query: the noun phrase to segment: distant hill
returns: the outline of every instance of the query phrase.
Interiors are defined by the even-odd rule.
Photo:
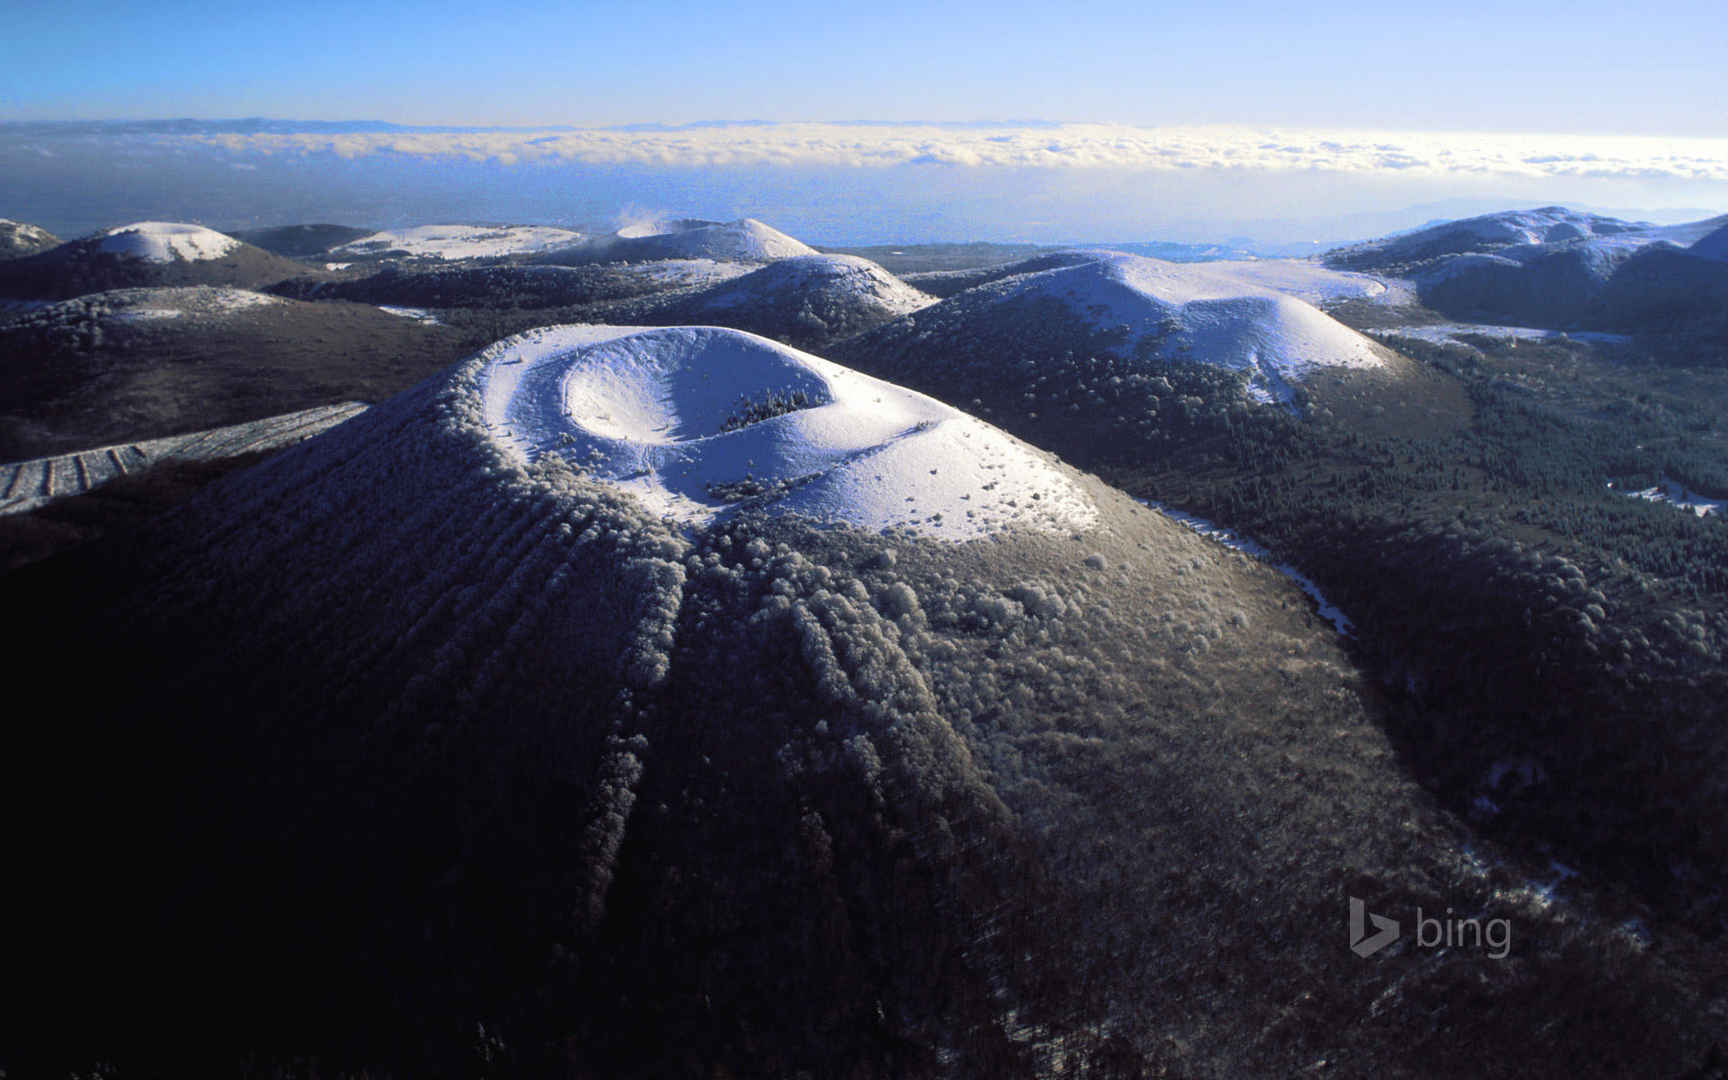
[[[142,222],[107,230],[31,256],[0,263],[0,296],[61,299],[114,289],[156,286],[219,285],[252,288],[307,273],[303,266],[216,231],[185,223]]]
[[[1335,249],[1324,256],[1326,263],[1343,269],[1387,271],[1446,256],[1504,251],[1510,248],[1527,248],[1568,243],[1588,238],[1615,238],[1635,244],[1655,240],[1658,227],[1646,222],[1632,222],[1554,206],[1524,211],[1505,211],[1437,224],[1376,240]]]
[[[1695,332],[1728,281],[1728,266],[1710,266],[1711,236],[1724,227],[1722,217],[1673,227],[1634,223],[1551,207],[1533,211],[1507,212],[1445,224],[1332,252],[1325,259],[1330,265],[1400,274],[1413,280],[1422,303],[1453,318],[1544,328],[1580,328],[1637,333]],[[1703,244],[1701,251],[1681,244]]]
[[[0,260],[20,258],[51,249],[60,243],[59,239],[44,229],[34,225],[0,218]]]

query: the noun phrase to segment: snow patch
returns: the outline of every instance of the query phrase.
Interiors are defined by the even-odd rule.
[[[97,249],[102,252],[164,265],[176,261],[203,261],[223,257],[241,246],[241,242],[216,231],[193,224],[161,222],[140,222],[111,229],[102,235]]]
[[[1000,431],[928,397],[745,332],[709,327],[659,328],[553,327],[522,334],[491,348],[478,380],[487,422],[497,439],[528,462],[550,453],[635,495],[657,514],[700,528],[747,507],[877,531],[901,528],[955,543],[1020,526],[1067,534],[1091,526],[1099,513],[1090,499],[1050,458]]]
[[[1640,490],[1620,493],[1628,496],[1671,505],[1678,509],[1689,511],[1700,517],[1712,514],[1721,514],[1728,505],[1728,500],[1712,499],[1691,491],[1678,483],[1664,478],[1660,484]],[[1614,484],[1610,481],[1606,486],[1613,490]]]
[[[649,280],[663,283],[670,287],[711,285],[734,279],[753,272],[751,266],[708,258],[654,260],[629,266],[630,270]]]
[[[1465,335],[1481,336],[1501,341],[1538,341],[1561,342],[1571,340],[1603,344],[1626,344],[1632,340],[1630,335],[1591,331],[1567,331],[1491,324],[1442,323],[1429,325],[1388,328],[1373,328],[1366,332],[1378,338],[1407,338],[1438,344],[1459,343],[1458,339]]]
[[[432,311],[422,308],[393,305],[377,305],[378,309],[386,313],[404,318],[408,318],[425,325],[441,325],[440,321]]]

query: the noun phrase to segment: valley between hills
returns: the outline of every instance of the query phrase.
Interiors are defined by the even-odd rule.
[[[1546,206],[1439,223],[1302,260],[980,244],[824,249],[755,221],[671,220],[603,233],[534,225],[288,226],[227,234],[192,223],[136,222],[64,242],[29,224],[0,221],[0,600],[27,631],[10,653],[18,701],[1,748],[17,875],[6,904],[23,940],[11,967],[30,1000],[0,1037],[7,1075],[520,1076],[1722,1076],[1728,1034],[1728,728],[1728,216],[1663,227]],[[1398,920],[1403,937],[1359,951],[1351,905]],[[1423,938],[1437,913],[1478,927],[1476,944]],[[1483,948],[1481,926],[1507,927],[1505,951]]]

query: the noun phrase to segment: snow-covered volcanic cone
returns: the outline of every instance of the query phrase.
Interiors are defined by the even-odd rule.
[[[38,226],[0,218],[0,259],[12,259],[32,255],[52,248],[60,243],[57,237]]]
[[[193,224],[162,222],[140,222],[107,230],[97,238],[96,250],[102,253],[160,264],[182,261],[190,262],[218,259],[242,246],[242,242],[219,232]]]
[[[477,1022],[531,1074],[712,1075],[1053,1075],[1076,1063],[1097,1074],[1290,1075],[1324,1055],[1397,1064],[1438,1024],[1473,1040],[1419,1043],[1427,1070],[1469,1075],[1478,1038],[1523,1048],[1532,1029],[1594,1054],[1605,1030],[1657,1030],[1614,1002],[1579,1013],[1546,967],[1490,981],[1467,950],[1437,951],[1416,963],[1363,963],[1337,935],[1347,888],[1381,911],[1445,901],[1472,912],[1509,911],[1404,775],[1335,636],[1291,582],[1083,475],[929,400],[737,331],[580,327],[516,336],[248,471],[220,479],[109,562],[57,563],[6,595],[8,613],[33,632],[8,658],[41,684],[68,687],[32,753],[0,756],[29,770],[0,791],[60,808],[50,850],[17,858],[40,873],[27,916],[44,947],[8,955],[37,1004],[92,1026],[118,1016],[156,1038],[174,1016],[198,1015],[215,1035],[171,1042],[182,1072],[196,1055],[330,1044],[408,1076],[472,1058]],[[1518,909],[1520,948],[1545,956],[1546,915]],[[707,484],[772,484],[729,510]],[[1603,950],[1573,947],[1558,974],[1569,980]],[[125,917],[113,913],[110,880],[127,882]]]
[[[790,257],[816,254],[813,248],[759,221],[747,218],[727,223],[685,221],[654,227],[649,231],[633,228],[610,237],[595,239],[586,245],[540,256],[540,261],[569,264],[594,261],[681,259],[710,259],[726,261],[763,263]]]
[[[866,258],[842,255],[809,255],[784,258],[746,276],[709,288],[694,303],[701,310],[759,321],[763,333],[779,327],[789,337],[805,336],[813,340],[831,340],[865,330],[931,305],[936,299],[918,291]]]
[[[106,290],[131,287],[207,284],[253,288],[305,273],[304,267],[226,235],[195,224],[151,221],[115,227],[26,258],[12,260],[0,266],[0,294],[36,298],[68,298]]]
[[[1238,275],[1212,269],[1208,264],[1179,264],[1124,254],[1098,253],[1083,263],[1040,273],[1005,284],[990,302],[1007,307],[1054,297],[1102,332],[1123,338],[1121,348],[1144,353],[1146,344],[1156,343],[1152,356],[1163,360],[1182,355],[1197,362],[1247,372],[1252,386],[1263,398],[1287,399],[1290,386],[1316,367],[1375,368],[1384,364],[1384,354],[1370,341],[1295,296],[1246,282]]]
[[[1084,528],[1097,515],[1088,498],[1042,455],[991,427],[927,397],[747,333],[727,329],[678,327],[624,334],[582,327],[536,331],[493,347],[478,380],[488,426],[527,462],[552,453],[640,498],[651,514],[706,525],[740,505],[879,531],[900,524],[948,540],[969,539],[1009,524],[1069,532]]]
[[[991,419],[1084,461],[1090,456],[1074,438],[1133,441],[1171,388],[1166,377],[1175,369],[1205,368],[1232,398],[1288,402],[1305,379],[1322,369],[1378,370],[1388,361],[1386,350],[1302,300],[1205,264],[1177,264],[1114,252],[1088,251],[1042,257],[1031,265],[1050,267],[993,280],[835,346],[840,361],[970,407],[988,408]]]
[[[674,280],[663,295],[626,300],[594,309],[594,319],[613,323],[658,325],[715,324],[759,334],[806,349],[821,350],[834,343],[935,303],[935,299],[916,290],[873,262],[856,256],[806,255],[781,259],[737,277],[710,283],[697,291],[673,290]],[[621,269],[642,270],[682,263],[643,264]],[[737,264],[708,263],[719,268]]]

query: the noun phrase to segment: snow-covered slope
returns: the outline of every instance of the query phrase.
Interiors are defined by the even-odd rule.
[[[241,242],[227,235],[193,224],[165,222],[139,222],[106,230],[98,243],[98,250],[107,254],[139,259],[152,263],[165,264],[176,261],[194,262],[221,258],[240,247]]]
[[[734,330],[683,327],[636,331],[589,327],[562,327],[530,332],[489,349],[476,386],[484,400],[486,421],[497,437],[528,463],[552,453],[638,497],[656,515],[704,525],[747,504],[752,508],[878,531],[899,525],[946,540],[966,540],[1015,525],[1069,532],[1083,527],[1096,515],[1088,498],[1042,455],[999,431],[939,402],[768,340]]]
[[[59,244],[58,238],[44,229],[31,224],[0,218],[0,259],[20,258],[50,249]]]
[[[1268,259],[1264,260],[1218,261],[1201,264],[1212,274],[1233,278],[1247,285],[1273,290],[1315,305],[1327,304],[1343,300],[1365,299],[1380,300],[1387,298],[1391,289],[1387,281],[1368,274],[1335,270],[1309,259]]]
[[[358,256],[399,254],[417,258],[458,259],[541,253],[580,244],[585,237],[580,232],[549,226],[482,226],[453,224],[419,226],[410,228],[380,231],[340,245],[329,251],[334,256]]]
[[[720,225],[723,223],[701,219],[685,218],[687,219],[659,219],[629,223],[616,230],[613,235],[617,238],[628,239],[657,236]]]

